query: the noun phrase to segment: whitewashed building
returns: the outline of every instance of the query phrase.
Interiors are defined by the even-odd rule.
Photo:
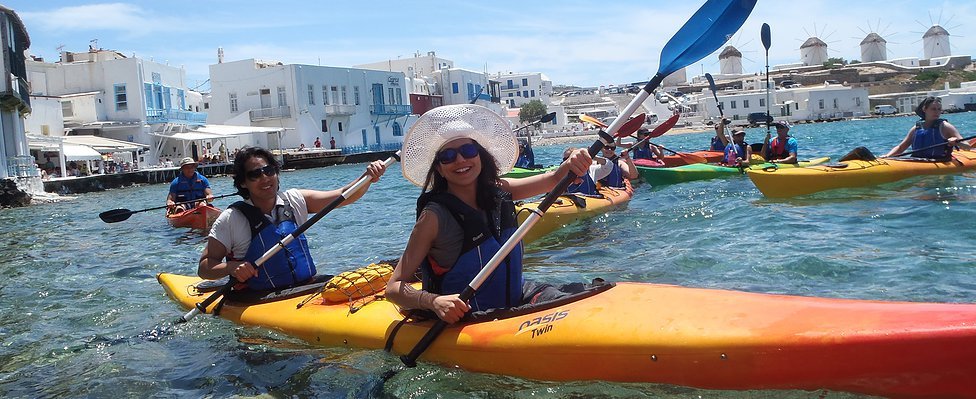
[[[221,63],[210,65],[211,92],[207,106],[209,123],[286,129],[283,134],[253,135],[253,144],[276,149],[285,148],[311,147],[318,137],[326,148],[334,137],[337,147],[348,153],[398,149],[401,145],[408,121],[412,113],[408,98],[409,83],[403,72],[340,67],[291,64],[253,59]]]
[[[31,112],[31,107],[25,63],[27,50],[30,45],[30,40],[23,22],[13,10],[0,6],[0,70],[5,78],[0,79],[0,162],[4,167],[0,169],[0,206],[24,206],[30,203],[31,193],[43,192],[40,182],[40,171],[30,153],[25,133],[24,115]]]
[[[207,114],[193,111],[200,108],[189,102],[185,71],[181,68],[135,57],[128,57],[116,51],[91,48],[87,53],[62,52],[59,62],[53,63],[29,61],[27,67],[33,97],[57,98],[60,103],[64,129],[51,129],[50,111],[37,116],[42,121],[30,122],[30,126],[39,126],[41,136],[46,130],[49,136],[76,135],[88,135],[141,144],[151,148],[156,139],[153,133],[177,127],[205,125]],[[156,164],[162,156],[177,157],[185,155],[178,150],[161,149],[156,146],[153,151],[144,153],[135,163]]]
[[[718,102],[721,106],[724,113],[725,118],[733,121],[733,124],[745,124],[750,113],[766,113],[766,101],[767,95],[765,90],[748,90],[744,91],[736,90],[729,91],[719,91],[717,94]],[[719,110],[714,98],[709,89],[704,89],[701,96],[698,96],[698,109],[703,111],[703,116],[707,119],[717,121],[720,114]]]
[[[500,101],[508,105],[509,108],[519,108],[524,104],[533,100],[539,100],[548,106],[552,104],[553,86],[552,82],[545,74],[537,72],[519,73],[507,72],[509,73],[498,73],[491,78],[500,84],[499,91]]]
[[[720,71],[722,75],[742,75],[742,53],[733,46],[727,45],[719,55]]]
[[[855,117],[870,114],[868,92],[867,88],[853,88],[846,86],[833,84],[829,85],[825,84],[820,86],[806,86],[789,89],[780,89],[775,92],[775,101],[776,105],[771,113],[775,116],[781,116],[790,120],[810,120]]]

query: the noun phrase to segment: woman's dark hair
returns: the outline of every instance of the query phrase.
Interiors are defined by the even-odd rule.
[[[484,210],[494,210],[498,203],[496,195],[496,191],[499,184],[498,177],[499,170],[495,158],[482,146],[477,141],[471,140],[477,148],[481,162],[481,171],[477,178],[476,189],[476,200],[478,207]],[[435,156],[422,189],[424,193],[435,193],[446,192],[448,187],[447,180],[437,172],[436,168],[439,162]]]
[[[248,160],[253,157],[263,157],[269,166],[273,166],[276,170],[280,170],[280,165],[270,151],[260,147],[245,147],[235,155],[233,164],[234,172],[234,185],[238,190],[238,194],[245,199],[249,199],[249,192],[245,184],[247,182],[245,165]]]
[[[933,96],[929,96],[924,99],[916,108],[915,113],[921,118],[925,119],[925,108],[934,103],[938,103],[941,104],[941,99]]]

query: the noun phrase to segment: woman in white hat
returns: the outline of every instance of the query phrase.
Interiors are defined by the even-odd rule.
[[[513,201],[549,192],[567,173],[582,175],[588,171],[591,160],[585,149],[576,151],[554,171],[521,179],[499,178],[513,168],[517,154],[516,138],[507,122],[485,107],[465,104],[438,107],[424,114],[405,136],[402,154],[402,167],[405,178],[423,189],[417,208],[417,220],[403,254],[387,286],[386,293],[390,300],[405,308],[430,310],[447,323],[457,322],[469,311],[520,305],[522,294],[522,244],[517,245],[480,288],[469,304],[460,300],[458,295],[507,240],[517,227]],[[423,277],[423,290],[415,290],[410,284],[419,268]]]

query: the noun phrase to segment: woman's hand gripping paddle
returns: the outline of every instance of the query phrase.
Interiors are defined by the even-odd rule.
[[[287,245],[297,238],[327,214],[336,208],[352,195],[364,187],[371,178],[369,175],[363,176],[350,187],[344,191],[334,200],[300,226],[293,232],[283,238],[254,262],[254,267],[259,268],[268,260]],[[239,282],[231,276],[227,283],[203,301],[196,304],[194,308],[177,320],[177,324],[188,322],[200,313],[205,313],[207,308],[216,300],[220,297],[227,294]],[[400,153],[399,151],[384,161],[384,165],[388,167],[399,159]]]
[[[661,54],[661,64],[658,71],[639,93],[606,130],[599,132],[600,137],[588,149],[590,156],[594,156],[606,145],[612,142],[617,134],[628,119],[662,82],[666,76],[701,59],[716,50],[723,44],[739,29],[754,7],[757,0],[708,0],[679,30],[664,47]],[[544,197],[537,210],[533,211],[472,281],[459,295],[459,299],[466,301],[472,298],[483,283],[531,228],[566,189],[578,177],[571,173],[566,176]],[[447,323],[439,319],[434,325],[407,355],[401,356],[401,361],[410,368],[416,365],[416,360],[446,327]]]
[[[169,205],[164,206],[154,207],[134,211],[122,208],[105,211],[98,215],[103,222],[112,223],[120,222],[128,219],[133,214],[147,211],[163,209],[169,207]],[[199,199],[198,200],[186,201],[173,204],[175,205],[181,205],[204,201],[204,199]],[[227,194],[213,197],[213,199],[223,198],[235,195],[237,195],[237,192],[232,194]]]

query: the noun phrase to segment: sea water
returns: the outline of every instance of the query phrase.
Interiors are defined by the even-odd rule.
[[[176,328],[171,323],[184,311],[166,297],[154,276],[161,271],[193,275],[206,238],[201,233],[168,227],[161,211],[139,212],[124,222],[105,224],[96,215],[112,208],[142,209],[164,204],[168,185],[150,185],[79,195],[75,199],[0,212],[0,397],[157,397],[292,396],[351,397],[513,397],[857,397],[839,392],[768,391],[720,392],[657,384],[624,384],[600,382],[544,382],[470,372],[427,364],[403,371],[396,357],[377,350],[322,348],[262,328],[244,327],[204,315]],[[565,228],[529,246],[525,256],[526,278],[556,282],[587,281],[598,276],[611,281],[638,281],[766,293],[881,300],[952,302],[976,302],[976,270],[973,259],[976,236],[976,175],[970,174],[920,177],[876,187],[839,190],[786,200],[766,200],[745,176],[656,187],[638,183],[630,206]],[[413,223],[418,188],[403,179],[396,165],[357,202],[332,212],[307,232],[320,273],[332,274],[380,260],[399,257]],[[864,145],[880,156],[902,140],[916,118],[891,118],[793,126],[801,158],[829,156],[836,160],[855,146]],[[281,188],[335,189],[360,176],[364,164],[285,172],[281,176]],[[696,150],[707,147],[711,133],[663,136],[655,141],[671,149]],[[976,132],[976,113],[947,115],[965,136]],[[535,147],[538,163],[556,163],[567,145]],[[217,195],[232,191],[231,177],[211,179]],[[767,130],[749,129],[746,141],[760,143]],[[216,202],[222,208],[233,202],[228,198]]]

